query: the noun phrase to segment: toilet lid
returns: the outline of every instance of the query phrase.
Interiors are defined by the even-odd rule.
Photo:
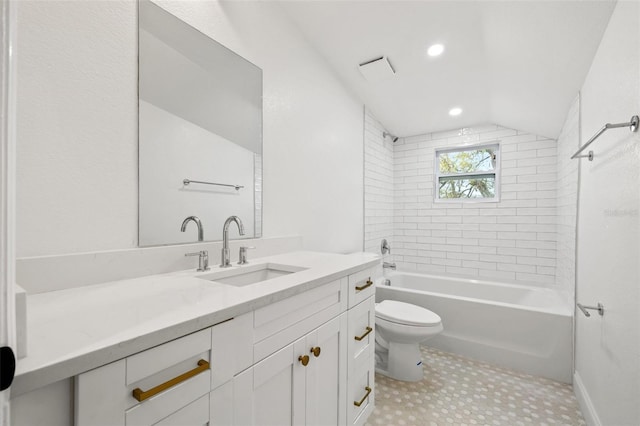
[[[384,300],[376,305],[376,316],[391,322],[402,324],[418,326],[435,326],[441,323],[441,319],[438,315],[431,311],[422,307],[402,302],[389,300]]]

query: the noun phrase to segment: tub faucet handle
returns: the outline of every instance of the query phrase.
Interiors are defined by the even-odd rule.
[[[380,248],[381,252],[381,254],[385,255],[386,254],[391,253],[391,248],[387,240],[386,239],[382,239]]]

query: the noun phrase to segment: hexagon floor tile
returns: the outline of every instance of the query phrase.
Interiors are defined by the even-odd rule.
[[[497,426],[554,425],[585,425],[571,385],[514,371],[422,346],[425,375],[423,381],[410,383],[397,381],[376,373],[376,407],[365,426],[417,425],[493,425]]]

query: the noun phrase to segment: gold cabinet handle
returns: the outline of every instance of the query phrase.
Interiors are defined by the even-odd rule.
[[[308,355],[300,355],[298,359],[302,364],[302,365],[306,367],[308,364],[310,359]]]
[[[361,291],[373,285],[373,282],[372,282],[370,277],[369,277],[366,282],[365,285],[361,286],[357,286],[354,288],[358,291]]]
[[[360,341],[362,340],[369,334],[373,331],[373,328],[368,326],[366,328],[366,332],[360,336],[356,336],[354,337],[356,341]]]
[[[315,357],[319,357],[321,352],[321,348],[319,347],[312,347],[310,351],[311,354],[312,352]]]
[[[141,402],[151,397],[188,379],[196,375],[209,369],[211,365],[206,360],[200,359],[197,367],[149,390],[145,391],[139,388],[134,389],[132,393],[133,396],[136,400]]]
[[[359,408],[362,404],[368,397],[372,391],[372,390],[369,386],[365,387],[366,393],[363,398],[359,401],[354,401],[354,405]]]

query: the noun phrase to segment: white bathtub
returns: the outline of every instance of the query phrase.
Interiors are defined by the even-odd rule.
[[[386,277],[392,282],[390,286],[378,284],[376,291],[376,302],[388,299],[401,301],[422,306],[438,314],[442,319],[444,332],[427,342],[429,346],[516,370],[568,383],[572,381],[572,322],[573,310],[567,299],[559,292],[548,289],[476,280],[469,280],[402,272],[389,272]]]

